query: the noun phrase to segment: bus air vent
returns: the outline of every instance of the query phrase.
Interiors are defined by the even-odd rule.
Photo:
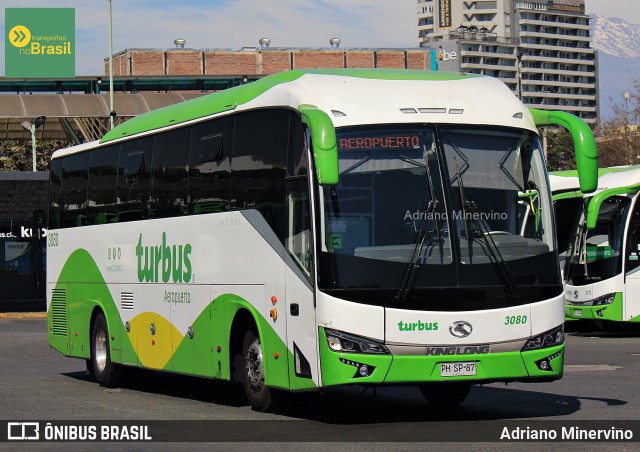
[[[60,336],[67,336],[68,324],[67,310],[66,293],[66,289],[53,289],[52,292],[51,303],[50,307],[51,311],[52,331],[53,335]]]
[[[122,310],[133,310],[134,308],[134,297],[132,292],[121,292],[120,297],[120,305]]]

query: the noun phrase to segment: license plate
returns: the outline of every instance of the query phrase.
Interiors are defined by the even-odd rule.
[[[573,315],[577,317],[582,317],[582,310],[580,309],[574,309],[573,311]]]
[[[445,377],[462,376],[471,376],[476,375],[476,362],[452,362],[450,363],[440,363],[440,372],[441,376]]]

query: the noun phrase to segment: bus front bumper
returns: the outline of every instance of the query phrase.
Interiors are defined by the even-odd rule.
[[[328,348],[323,337],[320,342],[320,352],[322,383],[324,387],[349,384],[370,384],[374,385],[395,384],[417,384],[452,381],[467,381],[477,384],[504,381],[546,381],[559,379],[563,376],[564,354],[564,344],[536,350],[481,354],[450,355],[446,356],[371,354],[334,352]]]
[[[616,292],[612,302],[607,304],[590,305],[584,304],[572,304],[569,300],[565,301],[565,318],[572,320],[586,319],[591,320],[599,320],[622,321],[622,293]]]

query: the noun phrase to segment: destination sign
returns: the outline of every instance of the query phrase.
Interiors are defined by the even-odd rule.
[[[352,136],[339,138],[338,143],[340,150],[366,150],[370,151],[387,150],[411,150],[420,148],[420,135],[416,133],[414,134],[399,133],[399,134],[376,136]]]

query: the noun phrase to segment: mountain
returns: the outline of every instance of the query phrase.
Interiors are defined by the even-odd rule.
[[[622,19],[616,18],[607,18],[596,15],[591,15],[591,20],[593,31],[593,44],[596,49],[609,55],[621,58],[636,58],[640,57],[640,25],[628,23]]]
[[[634,82],[640,81],[640,25],[630,23],[618,18],[608,18],[597,15],[591,15],[592,35],[593,39],[592,46],[598,50],[599,70],[599,97],[601,118],[605,120],[613,116],[613,106],[624,107],[624,92],[635,93]]]

